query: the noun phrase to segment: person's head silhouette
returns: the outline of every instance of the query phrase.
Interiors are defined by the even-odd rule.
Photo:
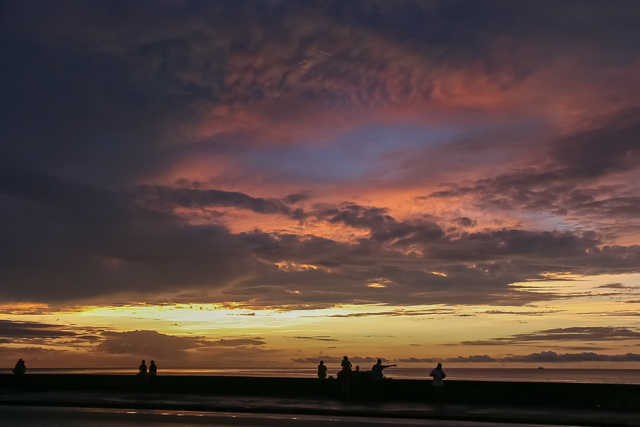
[[[322,361],[321,360],[319,364],[322,365],[325,363]]]

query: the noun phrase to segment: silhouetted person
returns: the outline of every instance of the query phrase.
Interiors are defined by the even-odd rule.
[[[146,381],[147,377],[147,367],[145,361],[146,360],[142,360],[141,364],[139,367],[139,371],[137,375],[138,379],[139,382],[143,382]]]
[[[347,356],[344,356],[344,357],[341,363],[342,369],[342,371],[347,372],[351,372],[352,365]]]
[[[155,360],[151,360],[150,362],[148,374],[149,379],[152,383],[154,381],[156,376],[157,376],[157,366],[154,361]]]
[[[26,368],[25,363],[22,359],[19,359],[14,368],[12,371],[15,375],[22,375],[26,372]]]
[[[440,406],[443,396],[443,385],[444,387],[443,379],[447,376],[442,369],[442,364],[438,363],[436,368],[431,371],[430,376],[433,377],[433,383],[434,399],[437,406]]]
[[[322,379],[326,378],[327,368],[323,361],[320,361],[320,363],[318,366],[318,374],[317,372],[318,378]]]
[[[378,359],[376,364],[372,368],[371,370],[372,390],[374,397],[378,399],[382,398],[383,392],[383,381],[384,377],[383,372],[385,368],[392,366],[397,366],[395,365],[382,365],[381,359]]]
[[[352,364],[345,355],[341,363],[342,369],[338,374],[338,378],[340,382],[341,388],[341,397],[344,399],[350,399],[351,395],[351,372]]]
[[[389,365],[382,365],[382,363],[381,359],[378,359],[376,364],[372,367],[371,372],[372,377],[373,381],[382,381],[384,377],[383,374],[383,370],[387,368],[387,367],[396,366],[395,364]]]

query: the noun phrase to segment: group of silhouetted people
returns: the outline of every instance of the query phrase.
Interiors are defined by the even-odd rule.
[[[148,369],[145,360],[142,360],[140,365],[138,375],[137,373],[138,382],[153,382],[157,374],[157,366],[153,360],[151,360]]]
[[[157,366],[154,360],[151,360],[148,369],[145,360],[142,360],[139,369],[137,376],[139,382],[153,382],[157,374]],[[26,367],[24,359],[19,359],[15,366],[12,370],[12,373],[16,375],[23,375],[26,371]]]
[[[346,355],[341,362],[341,370],[337,375],[340,385],[342,399],[351,399],[353,388],[358,395],[362,390],[365,381],[370,381],[374,395],[378,398],[382,396],[382,385],[384,378],[384,369],[396,366],[395,364],[383,365],[381,359],[378,359],[376,364],[367,372],[361,372],[359,366],[355,366],[355,371],[352,370],[352,364]],[[442,402],[443,398],[443,380],[446,376],[442,368],[442,364],[438,363],[436,367],[429,373],[432,378],[434,400],[439,406]],[[152,359],[148,368],[145,361],[142,359],[137,376],[138,383],[154,382],[157,375],[157,366]],[[12,371],[16,375],[23,375],[26,371],[25,361],[19,359]],[[327,367],[322,360],[319,362],[317,374],[318,378],[323,379],[327,378]]]
[[[340,384],[341,398],[346,399],[351,399],[353,390],[357,394],[361,391],[363,383],[368,380],[372,386],[371,390],[376,398],[381,398],[383,390],[382,386],[384,378],[384,370],[389,367],[396,366],[395,364],[383,365],[381,359],[378,359],[376,364],[367,372],[361,372],[359,366],[355,366],[355,371],[352,371],[352,364],[346,355],[341,362],[341,371],[338,372],[337,377]],[[441,405],[443,398],[443,380],[446,376],[442,368],[442,364],[438,363],[436,368],[431,371],[429,375],[433,378],[433,397],[437,405]],[[327,378],[327,367],[324,363],[324,361],[320,361],[317,374],[318,378],[323,379]]]
[[[338,372],[337,377],[340,383],[341,397],[344,399],[351,399],[353,392],[358,395],[362,391],[363,385],[367,380],[377,384],[376,395],[382,395],[381,382],[384,378],[383,372],[386,368],[397,365],[383,365],[381,359],[378,359],[377,363],[372,367],[371,371],[365,372],[360,371],[360,367],[356,365],[355,370],[351,370],[353,366],[346,355],[341,362],[341,371]],[[324,361],[320,361],[318,368],[318,378],[323,379],[327,378],[327,367],[324,363]]]

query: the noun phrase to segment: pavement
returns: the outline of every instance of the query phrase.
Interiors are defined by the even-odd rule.
[[[303,399],[198,395],[180,395],[144,393],[116,394],[101,392],[5,392],[0,392],[0,410],[24,407],[51,407],[102,408],[171,411],[190,411],[204,413],[222,413],[354,417],[370,417],[393,420],[431,420],[520,424],[588,426],[635,426],[640,427],[640,412],[557,408],[497,406],[493,407],[451,404],[444,404],[438,407],[432,404],[415,402],[384,402],[342,401],[331,399]]]

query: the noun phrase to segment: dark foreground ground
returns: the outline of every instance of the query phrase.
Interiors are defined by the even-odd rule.
[[[475,422],[451,420],[425,419],[392,419],[376,417],[352,416],[333,416],[258,414],[213,412],[167,411],[77,408],[30,407],[28,411],[18,408],[8,408],[0,406],[0,426],[23,427],[50,427],[54,426],[75,427],[139,427],[143,426],[162,427],[199,427],[205,425],[220,427],[325,427],[329,425],[333,427],[480,427],[532,427],[536,424],[507,424],[496,422]]]
[[[273,416],[286,416],[295,421],[294,415],[310,417],[366,417],[407,422],[428,419],[445,421],[597,426],[640,426],[640,386],[632,385],[450,381],[445,384],[446,392],[440,405],[433,400],[430,381],[414,380],[387,380],[380,389],[366,381],[352,386],[352,399],[340,400],[340,383],[336,380],[285,378],[213,377],[158,377],[154,383],[137,383],[135,376],[28,374],[20,378],[10,375],[0,375],[0,425],[8,419],[6,414],[17,416],[35,416],[30,407],[50,407],[100,408],[113,410],[182,411],[206,413],[269,414]]]

